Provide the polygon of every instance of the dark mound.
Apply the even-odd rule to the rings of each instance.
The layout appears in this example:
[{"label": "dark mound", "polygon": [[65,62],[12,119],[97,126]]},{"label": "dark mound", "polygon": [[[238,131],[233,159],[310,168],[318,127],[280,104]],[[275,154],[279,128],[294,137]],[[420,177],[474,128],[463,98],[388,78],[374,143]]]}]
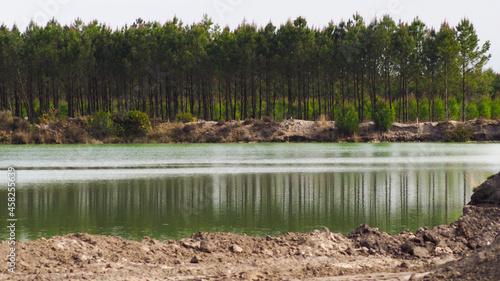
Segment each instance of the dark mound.
[{"label": "dark mound", "polygon": [[498,236],[491,245],[482,249],[475,253],[456,262],[449,263],[441,269],[425,277],[424,280],[500,280],[500,236]]},{"label": "dark mound", "polygon": [[500,205],[500,173],[492,176],[488,178],[485,182],[480,185],[471,197],[471,201],[467,204],[472,205]]}]

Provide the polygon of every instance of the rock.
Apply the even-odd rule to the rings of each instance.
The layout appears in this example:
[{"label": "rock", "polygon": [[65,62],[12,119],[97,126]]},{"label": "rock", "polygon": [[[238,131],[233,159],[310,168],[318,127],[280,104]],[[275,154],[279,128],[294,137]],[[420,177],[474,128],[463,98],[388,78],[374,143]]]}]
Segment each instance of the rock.
[{"label": "rock", "polygon": [[447,243],[443,240],[439,240],[439,241],[436,245],[436,247],[440,247],[443,248],[448,247]]},{"label": "rock", "polygon": [[436,246],[439,243],[440,239],[434,234],[430,232],[427,232],[423,234],[424,243],[425,241],[429,241],[435,244]]},{"label": "rock", "polygon": [[452,252],[451,248],[447,247],[441,248],[443,247],[436,247],[434,250],[435,255],[449,255],[453,254],[453,250]]},{"label": "rock", "polygon": [[483,183],[482,183],[472,195],[471,200],[467,205],[478,205],[482,204],[491,205],[500,205],[500,172],[498,174],[491,176]]},{"label": "rock", "polygon": [[429,257],[429,253],[427,249],[422,247],[415,247],[412,251],[412,255],[413,255],[420,258],[425,258]]},{"label": "rock", "polygon": [[187,248],[190,248],[195,249],[200,247],[201,246],[201,242],[199,241],[194,241],[190,239],[189,240],[181,241],[181,245]]},{"label": "rock", "polygon": [[243,248],[242,248],[239,246],[235,244],[231,246],[231,251],[234,253],[241,253],[243,252]]},{"label": "rock", "polygon": [[191,260],[190,262],[193,263],[198,263],[202,260],[196,256],[194,256]]},{"label": "rock", "polygon": [[201,240],[200,246],[200,250],[204,252],[209,253],[214,252],[216,249],[217,248],[215,244],[210,241],[206,240],[202,241]]},{"label": "rock", "polygon": [[403,253],[411,253],[415,247],[415,244],[410,241],[408,241],[403,244],[402,244],[400,248]]}]

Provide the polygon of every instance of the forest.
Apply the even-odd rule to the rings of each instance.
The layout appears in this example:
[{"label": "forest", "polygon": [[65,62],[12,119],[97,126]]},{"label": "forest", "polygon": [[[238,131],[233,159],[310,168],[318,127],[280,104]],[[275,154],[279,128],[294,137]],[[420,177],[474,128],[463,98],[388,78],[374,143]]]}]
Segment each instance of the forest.
[{"label": "forest", "polygon": [[63,26],[54,19],[42,27],[32,22],[23,33],[16,27],[0,26],[0,110],[8,110],[35,123],[45,113],[56,110],[61,117],[72,117],[138,110],[151,117],[171,122],[180,114],[191,114],[202,120],[236,120],[270,118],[277,120],[290,119],[317,120],[321,115],[331,120],[343,117],[352,118],[360,122],[373,119],[380,111],[390,112],[392,120],[402,122],[500,118],[500,74],[484,67],[489,59],[490,42],[481,42],[472,23],[465,18],[455,27],[444,21],[439,28],[429,27],[417,18],[410,23],[396,22],[388,16],[368,22],[356,14],[352,18],[329,24],[321,28],[308,26],[306,19],[300,17],[277,26],[271,23],[261,26],[243,21],[236,29],[222,28],[206,16],[199,23],[187,24],[176,18],[163,24],[138,19],[130,26],[114,29],[96,20],[87,24],[78,19],[72,24]]}]

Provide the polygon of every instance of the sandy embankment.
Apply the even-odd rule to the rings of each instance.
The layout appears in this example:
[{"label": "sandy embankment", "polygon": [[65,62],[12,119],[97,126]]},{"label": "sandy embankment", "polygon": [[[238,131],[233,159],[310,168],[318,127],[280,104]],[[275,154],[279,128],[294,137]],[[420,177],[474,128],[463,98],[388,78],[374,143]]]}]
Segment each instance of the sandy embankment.
[{"label": "sandy embankment", "polygon": [[[15,129],[11,127],[0,126],[0,143],[9,144],[66,144],[89,143],[123,143],[132,141],[136,143],[224,143],[247,142],[387,142],[439,142],[450,141],[447,133],[463,123],[454,121],[444,122],[428,122],[409,124],[394,123],[390,131],[383,131],[377,130],[373,122],[367,122],[360,124],[358,133],[353,136],[346,136],[340,135],[334,121],[319,121],[287,120],[279,122],[270,119],[223,122],[205,121],[189,123],[171,123],[153,119],[153,126],[146,136],[128,140],[107,134],[100,133],[91,135],[86,129],[84,119],[71,118],[67,120],[34,125],[34,129],[27,130]],[[500,120],[475,120],[468,121],[464,124],[467,129],[467,138],[451,141],[500,141]]]},{"label": "sandy embankment", "polygon": [[[195,143],[221,143],[244,142],[440,142],[447,141],[447,132],[454,129],[458,125],[463,123],[454,121],[444,122],[428,122],[409,124],[394,123],[389,131],[378,131],[373,122],[367,122],[360,124],[360,131],[355,136],[343,136],[339,134],[334,121],[319,121],[287,120],[280,122],[260,120],[248,120],[244,121],[234,121],[222,123],[214,122],[203,122],[183,124],[177,123],[159,123],[147,139],[141,141],[146,142],[172,142]],[[500,141],[500,121],[484,120],[466,121],[465,126],[471,129],[470,140],[475,141]]]}]

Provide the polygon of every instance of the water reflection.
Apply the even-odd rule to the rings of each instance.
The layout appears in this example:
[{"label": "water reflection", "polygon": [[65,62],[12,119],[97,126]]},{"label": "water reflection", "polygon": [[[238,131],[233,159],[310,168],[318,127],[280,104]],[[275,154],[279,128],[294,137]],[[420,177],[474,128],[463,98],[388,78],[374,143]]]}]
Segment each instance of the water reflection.
[{"label": "water reflection", "polygon": [[[162,240],[185,237],[196,231],[228,231],[253,235],[275,235],[293,231],[307,232],[325,225],[335,232],[350,232],[363,223],[394,233],[407,229],[415,231],[418,227],[444,224],[456,220],[470,197],[472,186],[469,176],[462,169],[383,170],[359,172],[321,172],[229,174],[175,176],[119,180],[87,181],[75,183],[35,183],[18,190],[17,198],[18,236],[25,240],[77,232],[87,232],[95,234],[116,235],[130,239],[141,239],[144,235]],[[0,190],[0,206],[6,206],[6,190]],[[7,208],[0,208],[0,218],[5,221]],[[490,172],[476,172],[475,177],[485,178]],[[3,228],[0,233],[0,241],[8,236]]]}]

